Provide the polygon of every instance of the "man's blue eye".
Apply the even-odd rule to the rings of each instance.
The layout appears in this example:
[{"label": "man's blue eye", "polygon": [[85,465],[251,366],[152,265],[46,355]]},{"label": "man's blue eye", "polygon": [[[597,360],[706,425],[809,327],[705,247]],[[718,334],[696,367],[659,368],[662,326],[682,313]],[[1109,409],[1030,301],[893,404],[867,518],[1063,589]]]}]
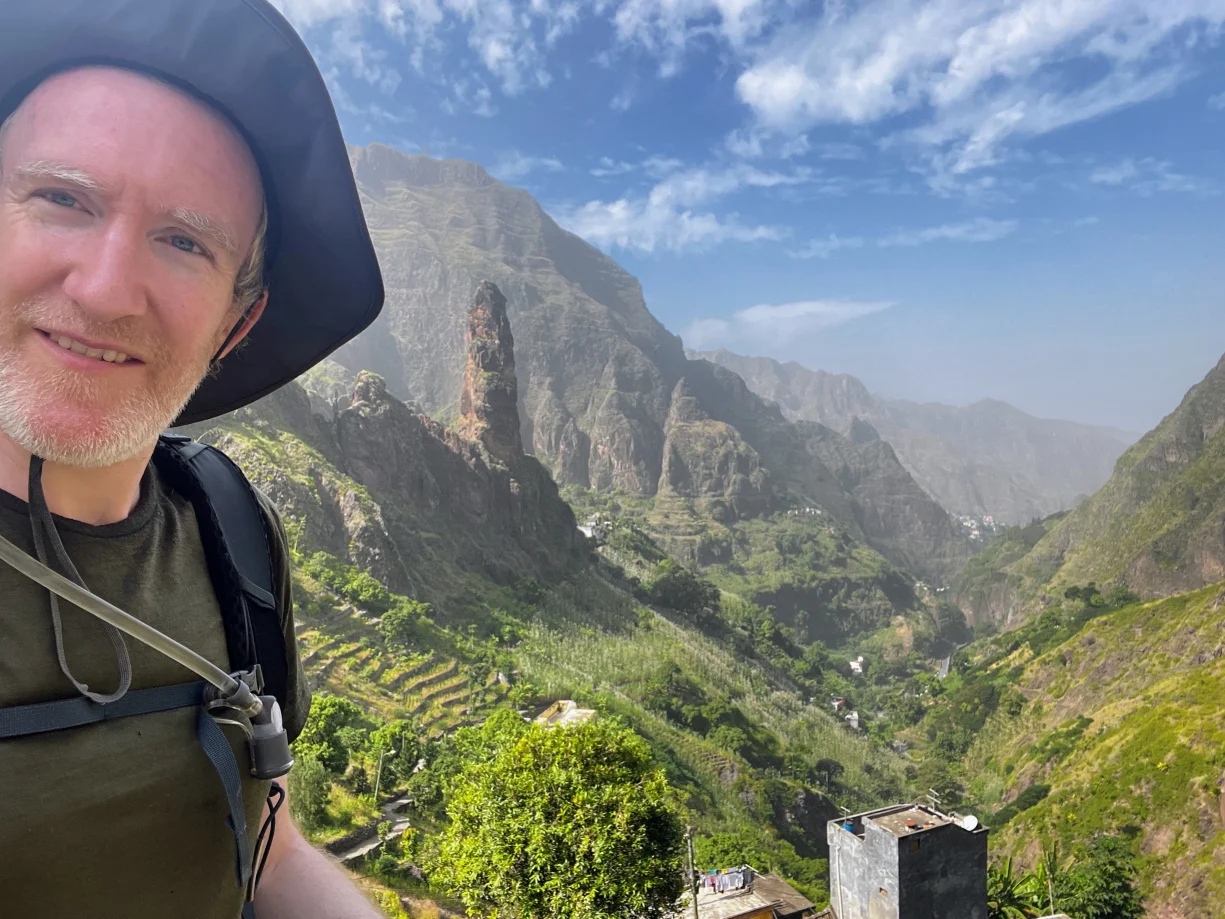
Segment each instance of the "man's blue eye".
[{"label": "man's blue eye", "polygon": [[48,200],[57,205],[70,208],[76,207],[77,203],[76,199],[71,195],[67,193],[59,191],[48,191],[45,196]]},{"label": "man's blue eye", "polygon": [[188,237],[182,236],[174,236],[169,239],[172,245],[182,251],[190,253],[199,251],[199,247],[195,241]]}]

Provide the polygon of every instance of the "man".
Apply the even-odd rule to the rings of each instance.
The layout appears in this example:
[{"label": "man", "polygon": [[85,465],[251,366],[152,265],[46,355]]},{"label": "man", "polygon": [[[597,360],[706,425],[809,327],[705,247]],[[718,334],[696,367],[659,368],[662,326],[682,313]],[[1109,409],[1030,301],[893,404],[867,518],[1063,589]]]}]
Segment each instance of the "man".
[{"label": "man", "polygon": [[[297,36],[264,0],[41,0],[0,10],[0,534],[32,554],[52,545],[62,573],[71,569],[97,594],[232,673],[217,593],[203,551],[197,513],[151,462],[160,432],[174,422],[202,420],[241,406],[288,381],[368,325],[382,305],[382,287],[334,113],[317,70]],[[198,705],[0,740],[0,914],[29,919],[237,919],[246,893],[235,877],[235,842],[225,790],[197,741]],[[92,707],[193,678],[181,665],[64,602],[52,606],[47,590],[0,563],[0,716],[5,709],[85,696]],[[259,919],[379,916],[341,870],[307,844],[282,810],[253,903]],[[272,507],[262,500],[276,568],[287,677],[283,713],[290,739],[302,729],[310,702],[294,642],[284,530]],[[253,854],[270,786],[253,778],[243,762],[239,819]],[[225,738],[245,758],[240,732],[230,726]]]}]

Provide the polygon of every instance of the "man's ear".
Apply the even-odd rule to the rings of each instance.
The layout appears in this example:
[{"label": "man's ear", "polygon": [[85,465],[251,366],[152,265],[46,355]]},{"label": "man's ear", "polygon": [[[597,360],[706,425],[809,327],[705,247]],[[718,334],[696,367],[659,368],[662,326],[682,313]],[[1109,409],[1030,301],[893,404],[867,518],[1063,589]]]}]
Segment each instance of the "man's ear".
[{"label": "man's ear", "polygon": [[261,316],[268,302],[269,293],[266,289],[261,297],[244,312],[238,322],[231,330],[222,346],[213,359],[214,363],[220,361],[242,342]]}]

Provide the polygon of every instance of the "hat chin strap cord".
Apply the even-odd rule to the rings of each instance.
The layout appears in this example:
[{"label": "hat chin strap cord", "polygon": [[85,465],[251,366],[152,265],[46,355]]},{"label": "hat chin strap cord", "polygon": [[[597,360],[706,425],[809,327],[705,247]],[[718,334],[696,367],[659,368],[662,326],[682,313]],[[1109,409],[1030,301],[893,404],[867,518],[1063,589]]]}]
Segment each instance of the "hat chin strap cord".
[{"label": "hat chin strap cord", "polygon": [[219,696],[208,705],[209,709],[229,708],[253,719],[262,713],[264,704],[247,681],[256,682],[254,675],[244,674],[230,675],[199,654],[53,570],[0,535],[0,559],[24,575],[60,597],[174,660],[214,686]]}]

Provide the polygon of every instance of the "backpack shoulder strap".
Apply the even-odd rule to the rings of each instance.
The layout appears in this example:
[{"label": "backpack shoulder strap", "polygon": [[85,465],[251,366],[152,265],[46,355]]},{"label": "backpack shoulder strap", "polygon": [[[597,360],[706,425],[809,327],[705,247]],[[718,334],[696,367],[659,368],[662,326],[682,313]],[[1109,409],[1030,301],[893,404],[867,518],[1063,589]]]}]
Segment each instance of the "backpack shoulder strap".
[{"label": "backpack shoulder strap", "polygon": [[238,466],[220,450],[179,435],[163,434],[153,457],[159,470],[173,488],[191,501],[197,518],[210,576],[220,604],[232,668],[248,670],[259,664],[264,677],[264,692],[275,696],[284,708],[287,703],[287,662],[281,610],[277,607],[278,560],[273,557],[267,531],[268,520],[253,488]]}]

